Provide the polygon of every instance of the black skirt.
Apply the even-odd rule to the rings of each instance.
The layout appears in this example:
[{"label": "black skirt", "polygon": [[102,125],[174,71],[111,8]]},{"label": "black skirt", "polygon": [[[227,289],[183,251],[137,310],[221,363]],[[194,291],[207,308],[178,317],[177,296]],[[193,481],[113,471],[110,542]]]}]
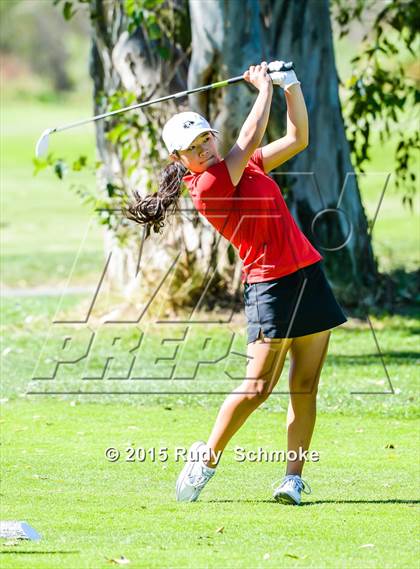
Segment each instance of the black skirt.
[{"label": "black skirt", "polygon": [[260,337],[260,330],[267,338],[293,338],[328,330],[344,323],[347,319],[335,298],[332,290],[327,280],[320,260],[295,272],[273,280],[256,283],[244,283],[244,292],[245,313],[248,325],[247,331],[249,344]]}]

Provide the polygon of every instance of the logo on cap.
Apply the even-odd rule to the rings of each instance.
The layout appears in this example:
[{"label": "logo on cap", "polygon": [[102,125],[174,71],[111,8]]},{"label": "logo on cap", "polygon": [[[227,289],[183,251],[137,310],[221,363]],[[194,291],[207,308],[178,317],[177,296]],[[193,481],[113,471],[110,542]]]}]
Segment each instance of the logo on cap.
[{"label": "logo on cap", "polygon": [[188,128],[194,124],[195,124],[194,121],[187,121],[183,123],[183,127],[186,128]]}]

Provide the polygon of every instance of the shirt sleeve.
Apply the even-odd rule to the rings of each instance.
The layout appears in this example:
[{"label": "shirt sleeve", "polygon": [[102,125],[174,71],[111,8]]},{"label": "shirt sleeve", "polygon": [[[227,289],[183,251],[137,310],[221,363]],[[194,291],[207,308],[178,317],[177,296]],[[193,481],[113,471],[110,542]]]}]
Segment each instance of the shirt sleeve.
[{"label": "shirt sleeve", "polygon": [[262,150],[261,146],[254,151],[254,152],[250,158],[249,161],[255,168],[255,165],[258,169],[265,173],[264,170],[263,163]]}]

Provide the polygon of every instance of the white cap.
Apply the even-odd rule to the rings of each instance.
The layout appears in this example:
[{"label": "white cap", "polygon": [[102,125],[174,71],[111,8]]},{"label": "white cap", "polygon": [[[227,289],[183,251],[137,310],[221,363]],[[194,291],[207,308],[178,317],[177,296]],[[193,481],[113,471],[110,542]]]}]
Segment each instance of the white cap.
[{"label": "white cap", "polygon": [[212,128],[206,119],[199,114],[194,112],[181,112],[171,117],[166,123],[163,128],[162,137],[170,154],[177,150],[186,150],[196,137],[205,132],[209,132],[218,133],[218,131]]}]

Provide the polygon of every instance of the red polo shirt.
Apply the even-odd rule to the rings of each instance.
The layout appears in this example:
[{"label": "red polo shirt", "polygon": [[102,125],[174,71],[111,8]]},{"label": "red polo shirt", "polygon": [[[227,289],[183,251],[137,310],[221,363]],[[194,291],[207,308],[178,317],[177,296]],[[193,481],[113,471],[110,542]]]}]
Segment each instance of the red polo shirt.
[{"label": "red polo shirt", "polygon": [[238,251],[243,262],[242,275],[242,282],[252,283],[272,280],[284,276],[323,259],[319,252],[314,248],[299,228],[288,209],[278,185],[263,171],[262,151],[259,147],[251,157],[237,186],[232,184],[226,164],[224,160],[210,167],[203,173],[185,175],[183,179],[189,190],[195,207]]}]

